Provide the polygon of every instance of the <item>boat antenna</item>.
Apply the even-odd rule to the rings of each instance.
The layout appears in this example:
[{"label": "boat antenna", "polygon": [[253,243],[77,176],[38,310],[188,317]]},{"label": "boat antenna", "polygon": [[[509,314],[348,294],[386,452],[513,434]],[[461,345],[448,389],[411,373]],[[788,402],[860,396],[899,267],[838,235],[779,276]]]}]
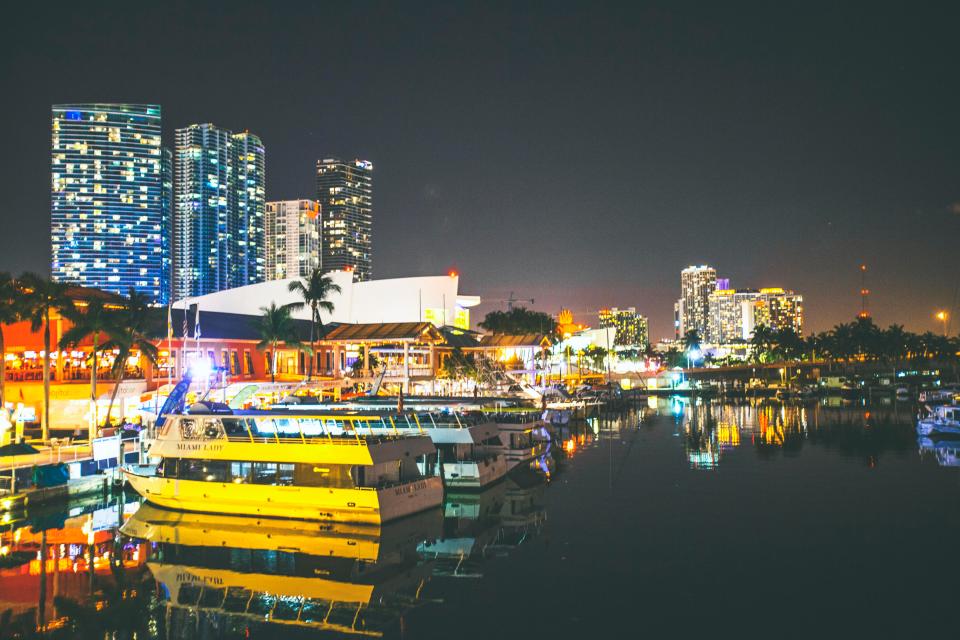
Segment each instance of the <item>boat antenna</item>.
[{"label": "boat antenna", "polygon": [[869,302],[868,298],[869,294],[869,290],[866,285],[867,264],[860,264],[861,278],[861,287],[860,291],[861,297],[861,310],[857,317],[861,319],[866,319],[870,318],[869,306]]}]

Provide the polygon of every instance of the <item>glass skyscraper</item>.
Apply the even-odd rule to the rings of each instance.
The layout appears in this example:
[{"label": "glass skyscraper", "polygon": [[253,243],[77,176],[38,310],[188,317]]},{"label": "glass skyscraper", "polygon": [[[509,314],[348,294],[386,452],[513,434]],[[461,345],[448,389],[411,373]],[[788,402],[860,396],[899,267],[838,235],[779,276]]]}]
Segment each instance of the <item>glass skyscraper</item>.
[{"label": "glass skyscraper", "polygon": [[267,277],[272,280],[307,277],[320,266],[321,219],[319,202],[308,200],[266,202],[266,253]]},{"label": "glass skyscraper", "polygon": [[317,200],[321,203],[322,227],[322,254],[321,265],[324,271],[343,270],[352,270],[356,281],[366,281],[372,278],[371,234],[372,224],[372,178],[373,166],[371,162],[357,159],[347,162],[332,158],[317,161]]},{"label": "glass skyscraper", "polygon": [[236,134],[208,123],[192,125],[176,130],[175,277],[174,296],[177,300],[265,281],[264,235],[265,187],[265,151],[258,137],[248,133]]},{"label": "glass skyscraper", "polygon": [[52,165],[51,206],[52,279],[124,294],[131,288],[159,303],[166,303],[169,295],[169,219],[165,218],[163,160],[161,145],[161,107],[157,105],[91,103],[52,106]]}]

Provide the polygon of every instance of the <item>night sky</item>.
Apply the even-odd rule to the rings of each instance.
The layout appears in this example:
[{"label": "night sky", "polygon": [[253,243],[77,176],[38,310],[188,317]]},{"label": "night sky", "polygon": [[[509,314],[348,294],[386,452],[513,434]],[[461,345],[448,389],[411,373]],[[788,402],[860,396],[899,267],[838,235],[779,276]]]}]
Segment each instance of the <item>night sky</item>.
[{"label": "night sky", "polygon": [[932,312],[955,305],[960,227],[960,53],[957,42],[958,9],[934,4],[767,3],[756,4],[592,3],[222,3],[38,3],[6,8],[0,31],[4,154],[0,154],[0,270],[49,270],[50,104],[86,101],[161,103],[167,145],[175,128],[200,121],[259,134],[267,149],[267,199],[313,198],[316,159],[336,155],[374,162],[374,275],[379,278],[460,271],[462,292],[485,296],[487,311],[512,291],[552,314],[565,305],[588,324],[602,305],[635,306],[650,317],[654,339],[672,332],[672,303],[679,295],[679,271],[688,264],[711,264],[736,287],[784,286],[805,294],[808,330],[822,330],[859,312],[859,263],[870,265],[871,308],[878,323],[899,322],[914,330],[939,329]]}]

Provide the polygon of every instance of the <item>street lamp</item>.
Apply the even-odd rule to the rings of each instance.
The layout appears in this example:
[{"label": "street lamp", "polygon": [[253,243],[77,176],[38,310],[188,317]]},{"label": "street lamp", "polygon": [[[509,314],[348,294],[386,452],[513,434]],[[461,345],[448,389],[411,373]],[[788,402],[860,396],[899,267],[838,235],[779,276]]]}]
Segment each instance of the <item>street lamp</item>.
[{"label": "street lamp", "polygon": [[943,335],[946,336],[947,334],[947,325],[948,313],[943,310],[939,310],[935,315],[936,319],[942,322],[943,328]]}]

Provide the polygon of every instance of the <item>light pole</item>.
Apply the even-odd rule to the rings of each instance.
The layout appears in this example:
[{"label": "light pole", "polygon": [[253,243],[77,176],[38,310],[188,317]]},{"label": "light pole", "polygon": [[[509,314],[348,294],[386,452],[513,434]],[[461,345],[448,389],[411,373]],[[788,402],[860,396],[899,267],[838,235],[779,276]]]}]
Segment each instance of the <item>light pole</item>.
[{"label": "light pole", "polygon": [[945,338],[947,335],[947,325],[948,313],[943,310],[939,310],[935,316],[937,320],[941,321],[943,328],[943,334]]}]

